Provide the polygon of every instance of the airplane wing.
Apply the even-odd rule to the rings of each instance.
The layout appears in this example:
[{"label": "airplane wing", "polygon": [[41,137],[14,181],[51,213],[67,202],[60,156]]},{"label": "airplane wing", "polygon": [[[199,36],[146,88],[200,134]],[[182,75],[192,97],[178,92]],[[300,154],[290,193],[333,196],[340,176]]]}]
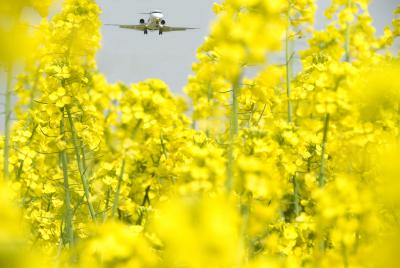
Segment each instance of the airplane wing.
[{"label": "airplane wing", "polygon": [[194,29],[199,29],[197,28],[181,27],[175,27],[167,26],[163,26],[161,30],[163,31],[161,32],[167,32],[178,31],[182,31]]},{"label": "airplane wing", "polygon": [[111,24],[106,24],[104,25],[113,26],[118,26],[120,28],[131,29],[136,30],[143,31],[147,28],[146,27],[145,25],[127,25]]}]

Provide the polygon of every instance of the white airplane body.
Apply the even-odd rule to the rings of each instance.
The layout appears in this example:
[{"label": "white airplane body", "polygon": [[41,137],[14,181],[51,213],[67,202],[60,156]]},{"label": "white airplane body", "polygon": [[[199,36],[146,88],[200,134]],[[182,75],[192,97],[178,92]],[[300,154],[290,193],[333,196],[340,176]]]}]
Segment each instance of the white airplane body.
[{"label": "white airplane body", "polygon": [[117,26],[121,28],[130,29],[134,30],[143,31],[145,35],[146,34],[150,31],[159,31],[160,36],[163,32],[182,31],[193,29],[197,29],[198,28],[180,27],[175,27],[167,26],[164,18],[164,14],[159,10],[154,10],[148,13],[140,13],[143,14],[148,14],[149,16],[147,23],[144,19],[140,19],[140,24],[136,25],[127,25],[111,24],[107,24],[105,25]]}]

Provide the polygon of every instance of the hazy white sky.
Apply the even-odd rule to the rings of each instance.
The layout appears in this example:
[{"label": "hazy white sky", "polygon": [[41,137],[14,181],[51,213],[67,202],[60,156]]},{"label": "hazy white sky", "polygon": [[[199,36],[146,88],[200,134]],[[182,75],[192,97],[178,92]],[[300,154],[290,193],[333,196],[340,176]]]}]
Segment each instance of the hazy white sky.
[{"label": "hazy white sky", "polygon": [[[103,26],[102,31],[103,37],[102,48],[98,54],[98,62],[99,68],[107,77],[110,82],[121,81],[127,83],[136,82],[148,78],[160,78],[169,84],[172,91],[178,94],[182,93],[182,88],[186,83],[187,77],[191,72],[191,65],[195,60],[196,49],[200,46],[208,32],[210,24],[214,17],[211,11],[213,0],[102,0],[97,0],[103,12],[101,18],[103,23],[137,24],[140,18],[147,19],[146,15],[136,14],[142,12],[147,12],[153,9],[161,9],[164,13],[168,25],[177,26],[197,27],[201,29],[191,31],[166,33],[160,37],[156,31],[144,37],[142,32],[116,28],[108,26]],[[374,23],[380,33],[384,25],[390,24],[392,17],[392,11],[399,2],[398,0],[373,0],[370,10],[375,19]],[[317,28],[323,28],[325,22],[322,11],[329,5],[330,0],[318,0],[319,9],[316,20]]]},{"label": "hazy white sky", "polygon": [[210,22],[213,18],[212,7],[213,0],[112,0],[99,0],[98,2],[103,12],[101,18],[103,23],[137,24],[140,18],[147,19],[147,15],[136,14],[142,12],[148,12],[153,9],[159,9],[163,11],[167,25],[174,26],[195,27],[199,29],[182,32],[168,32],[159,37],[158,32],[151,32],[145,36],[142,32],[107,26],[103,26],[102,31],[103,37],[102,48],[98,54],[98,67],[107,77],[109,82],[122,81],[127,83],[139,81],[148,78],[159,78],[167,82],[175,93],[180,91],[191,71],[191,66],[195,59],[196,50],[202,43],[208,32]]}]

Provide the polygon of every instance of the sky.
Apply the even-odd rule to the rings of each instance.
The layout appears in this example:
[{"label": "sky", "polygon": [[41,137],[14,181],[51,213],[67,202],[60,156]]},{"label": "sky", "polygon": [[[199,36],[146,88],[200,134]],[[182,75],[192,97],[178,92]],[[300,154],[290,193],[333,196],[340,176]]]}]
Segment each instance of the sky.
[{"label": "sky", "polygon": [[[159,36],[157,32],[153,32],[146,36],[142,32],[107,26],[103,26],[101,30],[103,36],[102,47],[97,56],[99,70],[105,74],[109,82],[121,81],[128,84],[150,78],[159,78],[165,81],[175,94],[183,94],[182,90],[187,81],[187,77],[191,74],[191,66],[196,60],[195,56],[196,50],[203,42],[205,37],[209,31],[209,27],[214,17],[212,10],[213,0],[112,0],[97,0],[102,12],[101,19],[103,23],[130,24],[137,24],[141,17],[147,20],[147,15],[136,14],[142,12],[148,12],[153,9],[159,9],[163,11],[167,25],[173,26],[196,27],[200,29],[183,32],[170,32]],[[375,19],[374,24],[380,33],[383,27],[391,23],[392,12],[399,2],[398,0],[373,0],[369,11]],[[323,11],[329,4],[330,0],[319,0],[316,21],[316,29],[322,29],[326,21],[323,16]],[[298,45],[299,50],[305,46],[304,42]]]},{"label": "sky", "polygon": [[121,81],[127,83],[135,82],[149,78],[159,78],[165,81],[175,93],[182,92],[182,88],[187,81],[187,77],[191,72],[191,66],[195,59],[196,50],[202,43],[209,30],[210,23],[214,17],[212,11],[213,0],[112,0],[98,0],[102,12],[101,19],[103,23],[130,24],[137,24],[141,18],[147,19],[148,15],[141,15],[140,12],[148,12],[155,8],[163,11],[167,25],[171,26],[194,27],[199,29],[180,32],[168,32],[159,37],[158,32],[151,32],[145,36],[142,32],[108,26],[103,26],[101,30],[103,36],[102,47],[97,56],[99,70],[105,74],[109,82]]}]

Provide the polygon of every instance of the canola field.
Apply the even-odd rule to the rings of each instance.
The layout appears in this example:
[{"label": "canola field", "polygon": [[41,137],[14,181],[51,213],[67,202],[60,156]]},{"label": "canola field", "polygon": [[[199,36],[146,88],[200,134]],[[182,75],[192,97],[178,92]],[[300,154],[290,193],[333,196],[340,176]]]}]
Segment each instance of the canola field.
[{"label": "canola field", "polygon": [[[94,0],[64,0],[58,13],[51,17],[47,16],[52,0],[0,1],[0,65],[6,76],[6,84],[1,85],[4,130],[0,141],[0,267],[179,267],[186,268],[223,267],[398,267],[400,239],[400,64],[399,56],[400,6],[391,14],[393,23],[376,33],[368,9],[369,0],[333,0],[324,14],[329,22],[325,29],[318,31],[313,28],[317,6],[315,0],[225,0],[214,4],[215,18],[208,36],[197,52],[197,58],[184,89],[187,99],[174,96],[164,81],[153,79],[130,85],[108,83],[106,77],[97,70],[95,56],[101,43],[99,7]],[[22,15],[26,7],[43,17],[37,24],[27,24]],[[299,39],[306,40],[308,47],[298,52],[293,44]],[[283,64],[274,63],[268,59],[278,54],[285,59]],[[247,77],[248,70],[255,67],[259,70],[255,76]],[[295,58],[301,61],[300,71],[295,68]]]}]

